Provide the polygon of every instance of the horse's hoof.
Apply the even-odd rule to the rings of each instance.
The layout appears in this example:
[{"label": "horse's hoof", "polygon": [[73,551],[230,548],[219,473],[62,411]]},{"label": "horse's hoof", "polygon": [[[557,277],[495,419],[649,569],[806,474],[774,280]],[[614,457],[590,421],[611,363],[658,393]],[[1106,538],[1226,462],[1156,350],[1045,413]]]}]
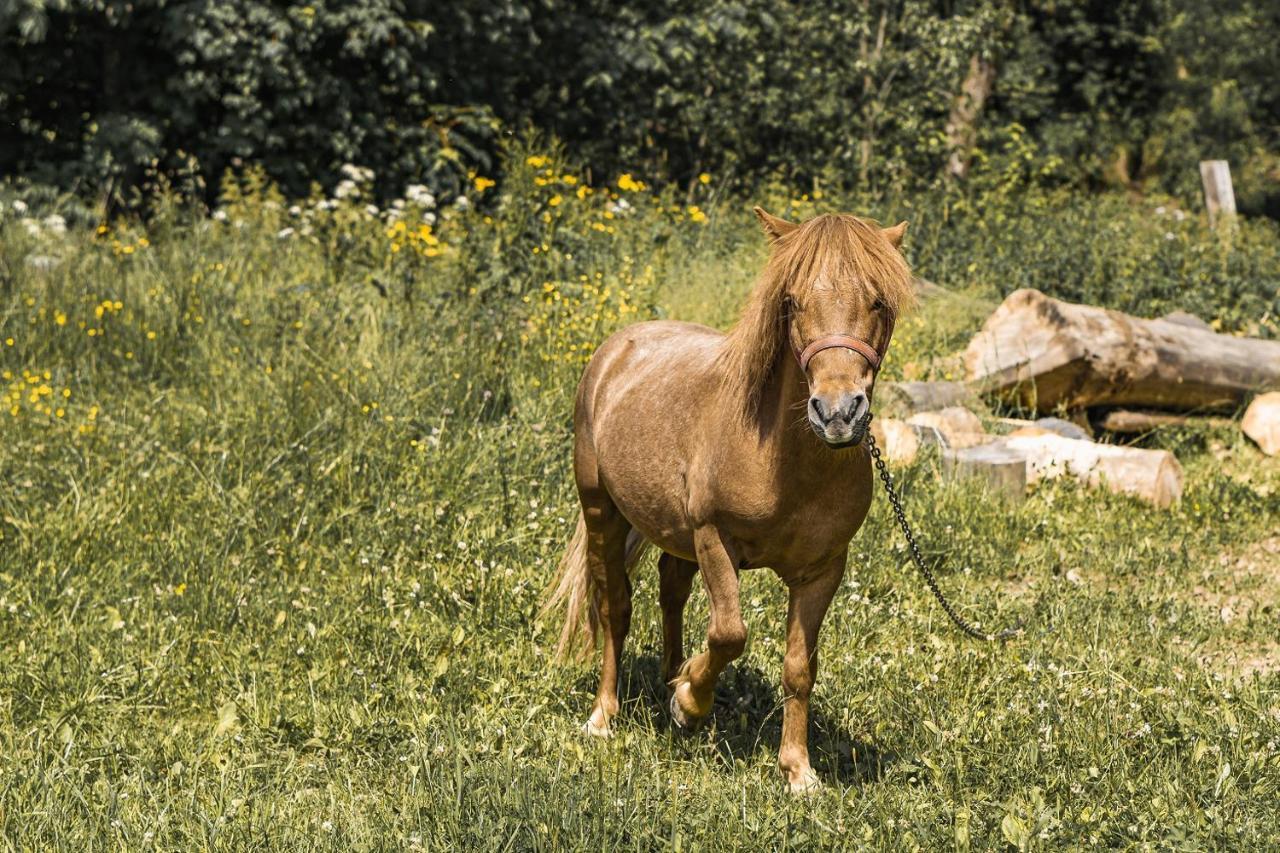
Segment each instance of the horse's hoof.
[{"label": "horse's hoof", "polygon": [[788,789],[790,794],[798,796],[809,796],[817,793],[822,789],[822,784],[817,775],[811,768],[806,768],[803,772],[788,781]]},{"label": "horse's hoof", "polygon": [[596,723],[597,714],[593,713],[583,726],[582,730],[585,735],[595,738],[607,739],[612,737],[613,733],[609,723],[606,719],[603,723]]},{"label": "horse's hoof", "polygon": [[684,732],[691,732],[696,730],[700,724],[703,718],[692,717],[686,714],[681,708],[676,698],[675,692],[673,690],[670,700],[670,713],[673,722],[678,729]]}]

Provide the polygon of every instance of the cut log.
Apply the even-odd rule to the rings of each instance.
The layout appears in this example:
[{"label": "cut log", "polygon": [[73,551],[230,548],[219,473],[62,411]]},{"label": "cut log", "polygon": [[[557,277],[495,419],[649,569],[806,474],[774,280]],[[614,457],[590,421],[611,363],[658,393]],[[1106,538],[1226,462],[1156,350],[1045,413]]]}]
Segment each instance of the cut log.
[{"label": "cut log", "polygon": [[[1052,434],[1005,437],[982,447],[944,451],[944,470],[956,474],[981,474],[997,487],[1015,494],[1036,482],[1070,476],[1091,487],[1104,486],[1113,492],[1131,495],[1159,507],[1167,507],[1181,499],[1184,472],[1175,457],[1167,451],[1138,449],[1071,439]],[[1017,468],[1016,460],[1020,460],[1023,469],[1020,476],[1012,470]]]},{"label": "cut log", "polygon": [[1221,426],[1231,423],[1230,419],[1177,414],[1166,412],[1136,411],[1130,410],[1114,410],[1107,413],[1100,423],[1101,428],[1107,431],[1124,434],[1139,434],[1149,432],[1159,427],[1196,425],[1203,426]]},{"label": "cut log", "polygon": [[968,447],[986,443],[994,438],[986,433],[979,418],[967,409],[957,406],[952,406],[936,411],[918,413],[907,419],[907,424],[933,429],[941,434],[945,446],[953,448]]},{"label": "cut log", "polygon": [[1143,449],[1068,439],[1055,435],[1006,438],[1003,443],[1011,449],[1025,454],[1028,461],[1028,483],[1070,475],[1088,486],[1104,486],[1114,493],[1129,494],[1162,508],[1169,506],[1181,499],[1184,477],[1181,465],[1170,451]]},{"label": "cut log", "polygon": [[976,405],[978,401],[972,390],[961,382],[944,382],[909,381],[905,382],[889,382],[877,387],[886,414],[905,417],[921,412],[934,411],[955,406]]},{"label": "cut log", "polygon": [[1044,434],[1056,434],[1064,437],[1087,441],[1092,440],[1092,436],[1081,425],[1061,418],[1051,417],[1045,417],[1034,420],[1026,420],[1010,418],[998,418],[997,422],[1015,428],[1008,434],[1012,435],[1027,434],[1033,435]]},{"label": "cut log", "polygon": [[976,477],[986,480],[992,489],[1019,500],[1025,497],[1028,484],[1027,478],[1028,470],[1026,454],[1007,447],[1001,439],[990,444],[962,449],[944,451],[942,457],[944,473],[953,478]]},{"label": "cut log", "polygon": [[1263,452],[1271,456],[1280,455],[1280,393],[1266,393],[1255,398],[1246,411],[1242,424],[1244,434],[1255,441]]},{"label": "cut log", "polygon": [[1109,310],[1059,301],[1026,288],[1012,293],[987,321],[963,354],[968,377],[985,393],[1044,413],[1062,407],[1077,409],[1100,405],[1148,407],[1183,411],[1229,409],[1240,405],[1247,396],[1261,390],[1280,389],[1280,341],[1230,337],[1163,320],[1144,320]]},{"label": "cut log", "polygon": [[919,429],[900,420],[889,418],[875,418],[871,426],[871,432],[884,457],[889,464],[904,465],[909,464],[917,458],[922,444],[929,440]]},{"label": "cut log", "polygon": [[907,421],[890,418],[876,418],[872,423],[872,433],[886,460],[891,463],[901,465],[909,464],[917,458],[922,448],[929,446],[948,448],[970,447],[993,441],[996,437],[984,432],[976,416],[963,409],[916,415]]}]

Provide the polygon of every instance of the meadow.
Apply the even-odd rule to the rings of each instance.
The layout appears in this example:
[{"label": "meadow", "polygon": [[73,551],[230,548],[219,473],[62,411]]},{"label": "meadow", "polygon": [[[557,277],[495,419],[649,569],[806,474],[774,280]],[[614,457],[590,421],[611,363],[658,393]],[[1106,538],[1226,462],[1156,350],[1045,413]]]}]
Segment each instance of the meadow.
[{"label": "meadow", "polygon": [[[1280,460],[1266,458],[1231,425],[1163,429],[1139,441],[1175,451],[1188,473],[1184,499],[1169,511],[1055,482],[1014,504],[973,483],[943,481],[934,456],[895,472],[923,546],[961,612],[994,627],[1025,616],[1028,630],[1010,644],[976,644],[951,628],[912,569],[882,494],[852,547],[850,571],[825,623],[810,748],[825,788],[808,799],[787,796],[775,767],[781,712],[783,588],[767,571],[744,579],[748,650],[721,679],[711,724],[689,736],[671,730],[660,676],[655,572],[641,566],[615,739],[599,744],[579,734],[595,689],[595,662],[553,662],[557,623],[539,616],[540,601],[578,512],[569,469],[571,393],[591,348],[624,324],[663,316],[728,326],[768,251],[744,200],[723,194],[714,174],[677,193],[624,174],[591,185],[554,151],[511,150],[502,187],[472,174],[468,205],[443,207],[419,186],[394,205],[374,204],[363,170],[350,169],[334,194],[289,200],[253,171],[227,181],[212,216],[161,196],[143,220],[60,219],[0,202],[0,823],[9,849],[641,849],[1114,847],[1145,849],[1280,847]],[[959,378],[958,352],[1005,293],[1022,286],[1148,315],[1188,309],[1225,331],[1280,336],[1280,229],[1262,220],[1218,232],[1173,200],[1033,189],[1012,177],[966,193],[869,200],[774,188],[766,207],[794,219],[834,208],[911,224],[905,249],[919,274],[945,288],[899,324],[885,378]],[[705,600],[695,591],[687,633],[693,649],[705,628]]]}]

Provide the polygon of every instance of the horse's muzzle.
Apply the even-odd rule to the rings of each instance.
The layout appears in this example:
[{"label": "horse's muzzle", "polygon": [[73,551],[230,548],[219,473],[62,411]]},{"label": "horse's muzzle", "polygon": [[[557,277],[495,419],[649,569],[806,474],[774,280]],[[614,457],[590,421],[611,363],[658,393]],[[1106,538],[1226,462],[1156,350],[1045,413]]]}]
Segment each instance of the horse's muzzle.
[{"label": "horse's muzzle", "polygon": [[811,427],[817,436],[834,449],[856,446],[864,439],[870,419],[869,399],[865,392],[840,394],[839,399],[832,404],[817,396],[809,398],[808,419]]}]

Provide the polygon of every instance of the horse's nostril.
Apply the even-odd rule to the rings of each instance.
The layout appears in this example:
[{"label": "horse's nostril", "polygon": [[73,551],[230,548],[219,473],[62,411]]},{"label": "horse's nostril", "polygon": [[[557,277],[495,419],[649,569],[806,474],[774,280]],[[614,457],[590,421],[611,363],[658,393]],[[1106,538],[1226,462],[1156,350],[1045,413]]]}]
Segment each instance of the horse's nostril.
[{"label": "horse's nostril", "polygon": [[824,423],[828,420],[828,414],[821,400],[815,396],[809,397],[809,407],[813,415],[817,418],[819,422]]},{"label": "horse's nostril", "polygon": [[869,406],[867,395],[863,392],[842,395],[837,410],[840,418],[849,423],[853,423],[861,419],[865,414]]}]

